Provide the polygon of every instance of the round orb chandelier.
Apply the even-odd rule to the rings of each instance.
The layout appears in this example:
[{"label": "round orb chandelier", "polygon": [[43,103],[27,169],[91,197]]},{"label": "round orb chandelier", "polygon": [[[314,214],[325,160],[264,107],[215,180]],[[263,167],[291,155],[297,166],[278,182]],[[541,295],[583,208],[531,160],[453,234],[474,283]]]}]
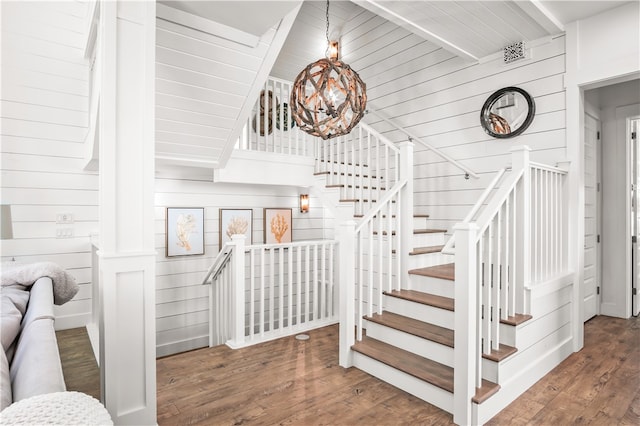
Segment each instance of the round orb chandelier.
[{"label": "round orb chandelier", "polygon": [[329,1],[327,1],[326,14],[327,58],[322,58],[310,64],[298,74],[292,90],[290,103],[293,117],[298,126],[307,133],[325,140],[347,134],[357,125],[364,115],[366,107],[366,85],[355,71],[348,65],[338,59],[338,42],[329,42]]}]

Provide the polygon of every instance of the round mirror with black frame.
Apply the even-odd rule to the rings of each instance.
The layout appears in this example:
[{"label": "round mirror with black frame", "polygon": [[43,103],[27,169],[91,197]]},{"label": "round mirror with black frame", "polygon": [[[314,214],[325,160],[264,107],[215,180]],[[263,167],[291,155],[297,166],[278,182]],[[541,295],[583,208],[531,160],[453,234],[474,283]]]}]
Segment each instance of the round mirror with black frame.
[{"label": "round mirror with black frame", "polygon": [[505,87],[495,92],[485,101],[480,114],[480,118],[481,124],[486,133],[496,138],[508,138],[516,136],[524,132],[532,122],[535,114],[535,104],[533,99],[527,92],[520,88],[516,87]]}]

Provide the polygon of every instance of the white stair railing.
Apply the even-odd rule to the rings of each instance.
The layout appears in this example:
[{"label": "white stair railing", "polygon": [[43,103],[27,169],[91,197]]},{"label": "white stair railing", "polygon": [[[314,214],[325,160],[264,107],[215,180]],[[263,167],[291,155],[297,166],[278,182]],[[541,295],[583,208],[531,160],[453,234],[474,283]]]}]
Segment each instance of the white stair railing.
[{"label": "white stair railing", "polygon": [[231,242],[227,243],[208,272],[204,283],[211,283],[210,347],[225,343],[230,347],[238,348],[332,324],[337,322],[338,314],[336,306],[335,251],[336,240],[317,240],[280,244],[244,245],[244,235],[234,235]]},{"label": "white stair railing", "polygon": [[301,156],[313,156],[313,145],[315,138],[302,131],[296,126],[289,104],[293,83],[272,77],[266,80],[264,87],[255,103],[252,112],[246,122],[236,145],[236,149],[243,150],[265,152]]},{"label": "white stair railing", "polygon": [[500,321],[529,311],[527,290],[533,282],[549,280],[567,272],[567,214],[565,184],[567,172],[558,168],[529,162],[529,147],[512,149],[512,172],[495,192],[475,222],[463,222],[455,226],[455,301],[454,422],[464,425],[470,421],[471,399],[482,382],[482,356],[500,348]]},{"label": "white stair railing", "polygon": [[[392,176],[395,181],[393,186],[378,194],[380,199],[367,210],[357,226],[355,220],[341,224],[339,231],[340,261],[340,366],[351,367],[351,347],[355,342],[363,338],[363,317],[382,313],[383,293],[401,289],[403,282],[402,278],[407,272],[407,263],[412,230],[413,200],[413,144],[409,142],[401,143]],[[382,141],[386,139],[378,135]]]}]

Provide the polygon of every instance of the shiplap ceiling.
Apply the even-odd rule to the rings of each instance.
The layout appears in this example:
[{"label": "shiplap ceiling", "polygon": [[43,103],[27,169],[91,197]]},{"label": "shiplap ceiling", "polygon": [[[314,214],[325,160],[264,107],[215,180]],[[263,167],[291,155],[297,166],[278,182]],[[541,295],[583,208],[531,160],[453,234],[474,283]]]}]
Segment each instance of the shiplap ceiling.
[{"label": "shiplap ceiling", "polygon": [[[620,6],[629,1],[603,0],[472,0],[415,0],[411,1],[393,0],[332,0],[330,4],[330,32],[332,38],[342,38],[354,28],[363,24],[365,20],[375,20],[374,14],[430,42],[470,61],[475,61],[501,51],[504,46],[519,41],[529,42],[564,32],[565,24]],[[325,47],[325,0],[306,0],[273,70],[272,75],[293,81],[298,72],[309,63],[323,56]],[[368,26],[370,31],[378,31],[381,24]],[[346,61],[350,52],[343,46],[343,55]]]}]

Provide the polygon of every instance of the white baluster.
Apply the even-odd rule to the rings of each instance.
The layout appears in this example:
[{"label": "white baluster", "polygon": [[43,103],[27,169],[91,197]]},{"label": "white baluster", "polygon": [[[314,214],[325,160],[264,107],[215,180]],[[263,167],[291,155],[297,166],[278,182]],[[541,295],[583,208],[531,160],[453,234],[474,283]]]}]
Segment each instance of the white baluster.
[{"label": "white baluster", "polygon": [[287,313],[288,323],[288,327],[293,327],[293,253],[294,247],[290,247],[288,250],[288,308]]},{"label": "white baluster", "polygon": [[278,293],[279,299],[278,307],[279,311],[279,318],[278,327],[281,331],[284,327],[284,295],[285,297],[284,288],[284,248],[279,248],[277,249],[279,268],[279,289]]}]

